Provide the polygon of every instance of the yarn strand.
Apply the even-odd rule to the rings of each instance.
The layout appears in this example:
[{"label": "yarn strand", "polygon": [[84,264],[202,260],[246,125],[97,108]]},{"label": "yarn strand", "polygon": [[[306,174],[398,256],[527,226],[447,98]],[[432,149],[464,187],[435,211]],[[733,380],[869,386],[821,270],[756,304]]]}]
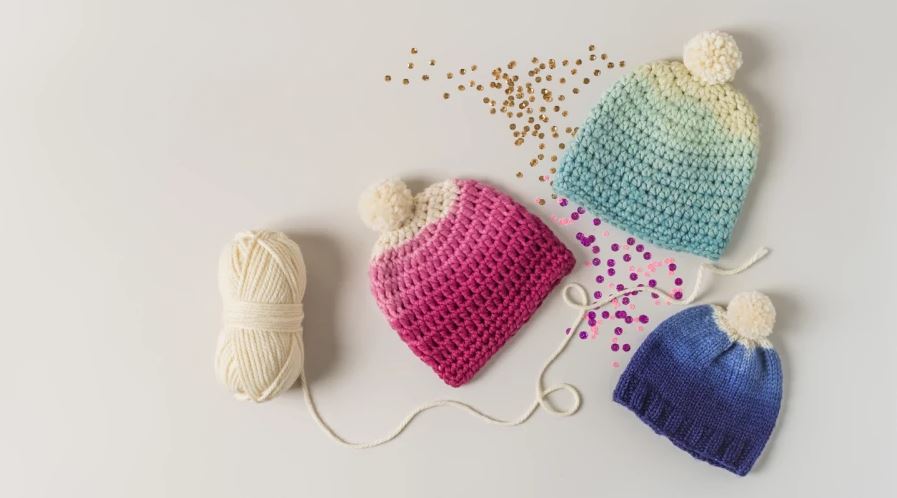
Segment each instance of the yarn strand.
[{"label": "yarn strand", "polygon": [[[318,426],[332,439],[338,443],[351,448],[362,449],[373,448],[394,440],[421,414],[435,408],[450,406],[460,409],[490,424],[509,427],[521,425],[530,419],[540,407],[553,415],[565,417],[575,414],[581,406],[582,397],[578,389],[569,383],[563,383],[544,389],[544,376],[548,369],[567,348],[577,329],[589,311],[598,309],[625,295],[645,291],[663,295],[672,300],[676,300],[673,296],[661,289],[640,287],[624,289],[595,302],[589,303],[587,290],[577,282],[564,286],[562,297],[567,305],[579,311],[575,320],[556,350],[550,355],[539,371],[537,378],[534,401],[518,418],[507,420],[489,414],[466,402],[450,399],[436,400],[416,407],[402,420],[394,430],[384,437],[368,442],[352,442],[340,435],[323,419],[318,410],[305,375],[302,375],[304,397],[308,409]],[[692,292],[687,299],[675,303],[682,306],[690,304],[698,297],[704,278],[705,270],[720,275],[736,275],[748,269],[768,254],[769,250],[762,246],[745,262],[734,268],[722,268],[704,262],[699,269]],[[567,409],[556,409],[549,401],[550,395],[562,390],[567,391],[572,396],[573,402]],[[575,291],[579,294],[574,299],[569,295],[570,291]]]},{"label": "yarn strand", "polygon": [[[565,382],[545,388],[545,376],[548,370],[566,350],[588,311],[603,307],[624,295],[650,291],[675,300],[668,292],[655,288],[637,287],[622,290],[591,303],[584,287],[576,283],[567,284],[562,291],[565,304],[578,311],[576,318],[561,342],[543,364],[536,377],[534,398],[518,418],[506,419],[494,416],[466,402],[450,399],[432,401],[413,409],[393,430],[383,437],[369,442],[353,442],[338,434],[322,417],[316,404],[304,369],[305,355],[302,327],[303,311],[302,302],[306,285],[305,265],[299,247],[285,235],[278,232],[260,231],[240,233],[222,254],[219,263],[219,285],[224,303],[223,328],[219,338],[216,356],[216,373],[221,381],[233,389],[237,398],[263,402],[276,396],[301,377],[306,405],[314,420],[329,437],[342,445],[354,448],[372,448],[391,441],[401,434],[420,414],[438,407],[451,406],[462,410],[488,423],[503,426],[516,426],[527,422],[540,407],[555,416],[571,416],[580,409],[582,398],[578,388]],[[762,248],[740,266],[728,269],[704,263],[699,269],[692,292],[685,300],[675,302],[679,305],[688,305],[698,297],[706,272],[724,275],[734,275],[744,271],[768,254],[767,248]],[[560,391],[568,391],[573,401],[568,405],[560,408],[551,403],[550,396]]]}]

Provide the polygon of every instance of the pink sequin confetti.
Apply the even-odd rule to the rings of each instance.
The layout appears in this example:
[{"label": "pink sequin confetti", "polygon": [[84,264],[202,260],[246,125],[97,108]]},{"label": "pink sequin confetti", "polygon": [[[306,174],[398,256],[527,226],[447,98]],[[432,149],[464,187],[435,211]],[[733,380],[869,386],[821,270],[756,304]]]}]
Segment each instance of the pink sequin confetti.
[{"label": "pink sequin confetti", "polygon": [[[597,301],[613,293],[626,292],[626,294],[611,300],[607,309],[591,311],[587,314],[589,331],[580,333],[580,338],[598,339],[598,319],[605,320],[613,334],[607,334],[610,349],[615,354],[626,354],[634,351],[652,322],[646,306],[670,305],[672,301],[654,293],[644,293],[647,299],[640,298],[641,291],[654,288],[667,289],[678,299],[682,299],[683,291],[682,287],[683,279],[677,275],[679,269],[673,257],[656,257],[645,245],[632,236],[616,241],[610,230],[596,231],[597,227],[603,227],[603,221],[597,217],[591,217],[587,211],[579,206],[574,206],[567,198],[558,198],[557,202],[567,217],[550,216],[560,225],[569,227],[587,257],[581,257],[583,268],[590,268],[596,285],[601,286],[601,290],[592,289],[590,295]],[[637,341],[632,341],[627,334],[640,333]]]}]

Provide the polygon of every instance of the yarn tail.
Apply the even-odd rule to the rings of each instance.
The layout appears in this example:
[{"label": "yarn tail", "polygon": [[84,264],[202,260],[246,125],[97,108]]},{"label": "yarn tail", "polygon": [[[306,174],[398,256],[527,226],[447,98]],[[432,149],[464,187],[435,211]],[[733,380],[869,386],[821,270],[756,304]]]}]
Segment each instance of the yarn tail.
[{"label": "yarn tail", "polygon": [[[535,398],[528,408],[516,419],[503,419],[489,414],[472,405],[462,401],[449,399],[432,401],[413,409],[398,425],[394,430],[382,438],[367,442],[353,442],[338,434],[321,416],[316,405],[306,375],[302,374],[304,398],[308,409],[316,423],[331,439],[344,446],[359,449],[373,448],[394,440],[407,428],[418,415],[432,409],[445,406],[454,406],[490,424],[505,426],[516,426],[525,423],[540,407],[551,414],[565,417],[575,414],[581,406],[581,394],[574,385],[563,383],[547,388],[544,387],[544,376],[548,369],[567,348],[577,329],[589,311],[598,309],[625,295],[649,291],[667,297],[683,307],[697,300],[704,278],[705,271],[721,275],[734,275],[744,272],[768,254],[769,250],[762,246],[747,260],[737,267],[726,269],[705,262],[699,269],[692,292],[685,300],[678,301],[666,291],[655,288],[628,288],[612,294],[599,301],[589,302],[587,292],[583,286],[577,283],[567,284],[563,290],[563,298],[567,305],[579,311],[569,331],[556,349],[548,358],[539,371],[537,378]],[[558,409],[549,402],[550,395],[563,390],[571,394],[573,402],[567,409]],[[570,291],[576,291],[577,295],[571,297]]]}]

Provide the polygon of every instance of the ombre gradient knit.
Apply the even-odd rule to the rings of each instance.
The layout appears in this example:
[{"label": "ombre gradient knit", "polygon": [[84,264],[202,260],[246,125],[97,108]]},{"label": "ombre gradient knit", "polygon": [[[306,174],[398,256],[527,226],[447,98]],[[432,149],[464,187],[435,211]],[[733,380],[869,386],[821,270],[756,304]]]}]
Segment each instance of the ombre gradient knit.
[{"label": "ombre gradient knit", "polygon": [[400,228],[382,233],[376,245],[369,272],[372,292],[379,306],[403,341],[449,385],[456,387],[468,382],[532,315],[558,282],[572,270],[575,262],[573,255],[542,221],[508,196],[485,184],[471,180],[451,180],[431,186],[415,196],[413,215]]},{"label": "ombre gradient knit", "polygon": [[615,84],[593,110],[568,149],[553,183],[555,190],[581,204],[607,221],[633,234],[660,246],[717,260],[725,250],[737,219],[757,162],[759,135],[757,118],[746,98],[727,84],[709,84],[692,75],[683,63],[662,61],[644,65]]},{"label": "ombre gradient knit", "polygon": [[738,332],[727,325],[721,309],[715,306],[705,305],[687,309],[662,322],[644,341],[620,378],[612,399],[633,411],[643,422],[695,457],[743,476],[749,472],[765,447],[776,423],[782,396],[782,371],[778,354],[764,340],[759,343],[738,338]]}]

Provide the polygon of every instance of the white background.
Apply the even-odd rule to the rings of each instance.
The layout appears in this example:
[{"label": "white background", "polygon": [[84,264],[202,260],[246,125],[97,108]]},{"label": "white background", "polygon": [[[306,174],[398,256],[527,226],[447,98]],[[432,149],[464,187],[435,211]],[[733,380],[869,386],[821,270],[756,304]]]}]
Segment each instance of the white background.
[{"label": "white background", "polygon": [[[0,2],[0,297],[1,309],[0,495],[5,497],[308,496],[893,496],[897,433],[897,352],[894,321],[895,110],[894,7],[890,2],[738,2],[488,2],[112,1],[5,1]],[[378,438],[419,402],[450,395],[470,400],[498,415],[515,416],[530,400],[535,371],[572,317],[556,294],[472,383],[456,391],[445,386],[396,339],[369,295],[365,268],[375,235],[359,222],[354,208],[359,191],[379,178],[401,176],[417,187],[449,177],[472,176],[500,186],[544,216],[557,211],[533,206],[532,199],[549,191],[532,176],[515,179],[532,154],[512,147],[506,120],[486,114],[476,96],[441,98],[443,79],[406,86],[383,82],[384,73],[400,77],[413,45],[443,69],[579,54],[593,41],[628,67],[607,72],[570,104],[572,124],[579,123],[609,84],[644,61],[679,57],[682,44],[695,33],[714,27],[734,33],[745,55],[734,85],[748,96],[762,120],[762,151],[756,180],[723,263],[737,263],[763,243],[774,249],[770,258],[742,277],[715,280],[705,299],[723,304],[735,291],[757,289],[770,293],[780,313],[774,342],[784,362],[786,390],[778,428],[754,471],[744,479],[697,461],[656,435],[609,397],[621,369],[614,369],[608,339],[576,342],[548,377],[578,384],[586,398],[580,413],[564,420],[540,412],[523,428],[490,427],[451,409],[428,413],[391,445],[370,451],[346,450],[323,437],[306,412],[299,388],[263,406],[236,401],[213,379],[212,356],[221,318],[215,268],[219,249],[238,230],[261,226],[285,231],[300,241],[309,268],[306,328],[308,371],[324,416],[351,439]],[[676,254],[688,281],[700,259]],[[572,230],[556,230],[573,247]],[[582,269],[568,280],[589,280]],[[650,309],[656,319],[674,311]]]}]

